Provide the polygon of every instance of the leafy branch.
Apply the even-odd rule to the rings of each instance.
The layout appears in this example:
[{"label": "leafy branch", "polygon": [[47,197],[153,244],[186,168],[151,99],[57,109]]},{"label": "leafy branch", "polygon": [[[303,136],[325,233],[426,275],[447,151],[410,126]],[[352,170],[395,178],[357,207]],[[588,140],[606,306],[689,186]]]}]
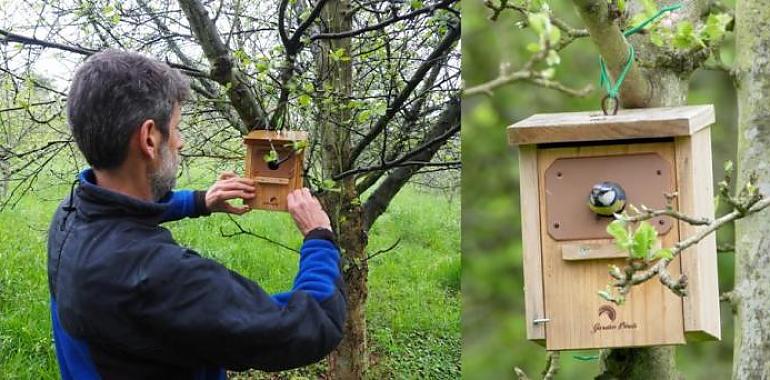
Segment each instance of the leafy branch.
[{"label": "leafy branch", "polygon": [[[560,351],[548,351],[546,358],[546,366],[542,373],[543,375],[543,380],[550,380],[554,379],[560,368],[559,364],[560,355]],[[517,367],[514,370],[518,380],[531,380],[524,371]]]},{"label": "leafy branch", "polygon": [[[491,0],[485,0],[485,6],[492,10],[491,20],[496,20],[502,11],[510,9],[526,17],[526,21],[520,21],[517,25],[521,28],[530,27],[538,36],[538,42],[531,42],[526,49],[535,54],[518,70],[511,70],[510,64],[501,65],[497,78],[465,89],[462,94],[469,96],[483,94],[491,96],[493,91],[499,87],[521,81],[529,82],[547,88],[553,89],[574,96],[586,96],[593,90],[593,86],[588,85],[581,89],[575,89],[553,79],[556,67],[562,62],[558,52],[579,38],[588,37],[588,32],[584,29],[575,29],[562,20],[553,16],[548,7],[544,5],[540,11],[534,12],[526,7],[510,3],[506,0],[502,0],[497,4]],[[547,65],[546,69],[537,69],[543,64]]]},{"label": "leafy branch", "polygon": [[[670,262],[686,249],[696,244],[725,225],[761,211],[770,206],[770,199],[764,197],[756,185],[758,179],[755,173],[750,175],[746,185],[737,190],[735,194],[730,194],[734,164],[727,162],[725,166],[725,179],[718,184],[717,200],[726,202],[732,207],[732,211],[716,219],[700,218],[685,215],[673,209],[674,194],[667,195],[667,205],[665,209],[657,210],[642,208],[642,210],[634,209],[635,215],[616,215],[617,220],[610,223],[607,230],[620,248],[629,252],[628,265],[622,269],[614,265],[610,267],[609,274],[615,280],[607,289],[598,292],[600,297],[620,305],[633,286],[644,283],[657,275],[662,284],[679,296],[687,296],[687,278],[684,274],[675,279],[667,269]],[[703,227],[695,235],[676,243],[673,247],[657,249],[658,239],[653,228],[646,221],[662,214],[686,223]],[[626,227],[630,223],[640,222],[634,232]],[[617,294],[613,292],[613,288],[617,290]]]}]

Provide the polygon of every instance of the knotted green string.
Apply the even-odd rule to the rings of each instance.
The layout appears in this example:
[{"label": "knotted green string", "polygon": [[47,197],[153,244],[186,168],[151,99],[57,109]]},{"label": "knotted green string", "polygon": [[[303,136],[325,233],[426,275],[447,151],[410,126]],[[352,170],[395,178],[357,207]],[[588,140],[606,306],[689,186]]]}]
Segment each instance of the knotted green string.
[{"label": "knotted green string", "polygon": [[[600,86],[604,87],[608,97],[616,99],[618,98],[620,88],[635,59],[635,48],[629,43],[629,49],[628,58],[621,71],[615,83],[612,84],[603,58],[599,55],[600,71]],[[627,30],[623,34],[625,38],[640,31],[666,13],[677,10],[683,6],[679,3],[661,9],[655,14],[636,26]]]}]

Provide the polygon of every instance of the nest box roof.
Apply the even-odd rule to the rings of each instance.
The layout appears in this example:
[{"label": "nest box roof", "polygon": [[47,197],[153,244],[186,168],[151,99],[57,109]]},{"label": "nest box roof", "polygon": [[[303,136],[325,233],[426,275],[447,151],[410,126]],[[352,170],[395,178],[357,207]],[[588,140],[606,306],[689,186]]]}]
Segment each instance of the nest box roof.
[{"label": "nest box roof", "polygon": [[617,115],[606,116],[600,111],[541,114],[537,114],[508,127],[507,131],[509,144],[514,145],[587,141],[598,141],[689,136],[713,123],[715,118],[713,105],[687,106],[620,110]]},{"label": "nest box roof", "polygon": [[290,131],[258,130],[254,130],[244,137],[244,141],[247,143],[255,143],[261,141],[269,140],[281,142],[282,141],[298,141],[307,140],[309,134],[305,131]]}]

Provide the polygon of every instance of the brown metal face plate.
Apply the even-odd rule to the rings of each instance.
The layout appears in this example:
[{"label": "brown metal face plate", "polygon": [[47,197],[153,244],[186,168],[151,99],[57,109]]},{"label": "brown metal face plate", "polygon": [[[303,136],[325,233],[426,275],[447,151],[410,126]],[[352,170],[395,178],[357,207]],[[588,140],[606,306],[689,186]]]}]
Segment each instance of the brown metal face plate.
[{"label": "brown metal face plate", "polygon": [[[664,193],[674,192],[672,165],[656,153],[567,158],[558,158],[545,171],[545,207],[549,235],[557,241],[595,239],[609,238],[605,227],[614,219],[595,215],[587,206],[588,196],[594,184],[604,181],[616,182],[624,189],[627,197],[627,205],[644,206],[657,209],[664,208],[666,204]],[[665,234],[672,228],[672,220],[667,217],[658,217],[649,221],[657,230],[659,235]]]}]

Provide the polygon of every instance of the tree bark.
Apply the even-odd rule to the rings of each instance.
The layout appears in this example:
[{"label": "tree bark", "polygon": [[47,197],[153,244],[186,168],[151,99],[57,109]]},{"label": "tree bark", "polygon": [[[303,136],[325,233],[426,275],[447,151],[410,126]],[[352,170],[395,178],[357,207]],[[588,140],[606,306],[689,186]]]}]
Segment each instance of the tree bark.
[{"label": "tree bark", "polygon": [[[624,107],[635,108],[682,105],[686,103],[688,90],[689,76],[702,58],[682,55],[677,57],[663,56],[664,52],[653,45],[645,35],[632,38],[630,42],[623,36],[617,20],[610,19],[607,2],[602,0],[574,0],[581,17],[584,21],[591,37],[605,61],[611,74],[616,77],[628,58],[628,42],[633,44],[638,58],[650,62],[667,62],[667,66],[644,70],[638,67],[638,61],[630,70],[621,88],[621,99]],[[674,357],[675,351],[674,347],[649,347],[605,350],[602,355],[601,372],[597,379],[613,379],[644,380],[648,379],[671,380],[680,378],[676,369]],[[700,16],[705,5],[705,1],[693,1],[677,11],[677,20],[689,20],[695,23]],[[638,2],[626,2],[631,14],[638,12],[643,8]]]},{"label": "tree bark", "polygon": [[[737,1],[736,14],[736,46],[737,54],[735,63],[738,103],[738,186],[744,186],[752,172],[759,175],[758,187],[763,194],[770,194],[770,166],[767,159],[770,154],[770,20],[770,0],[748,1]],[[770,242],[767,238],[770,214],[765,211],[736,222],[736,271],[735,275],[736,323],[733,372],[733,379],[770,379],[770,296]]]},{"label": "tree bark", "polygon": [[[338,191],[325,192],[322,200],[332,219],[343,256],[343,273],[347,297],[347,315],[343,340],[330,358],[330,376],[336,379],[361,379],[368,368],[365,304],[368,294],[367,280],[368,276],[368,265],[365,259],[368,240],[363,217],[363,212],[353,177],[348,177],[337,182]],[[319,106],[319,123],[322,145],[323,178],[331,178],[348,167],[352,148],[351,135],[345,124],[351,117],[349,108],[345,107],[345,99],[352,97],[352,60],[331,59],[329,52],[343,49],[349,58],[351,44],[349,38],[324,40],[318,52],[318,76],[333,92],[332,97],[335,101],[323,103]],[[349,0],[328,0],[321,15],[328,32],[336,33],[352,30],[352,17]]]}]

